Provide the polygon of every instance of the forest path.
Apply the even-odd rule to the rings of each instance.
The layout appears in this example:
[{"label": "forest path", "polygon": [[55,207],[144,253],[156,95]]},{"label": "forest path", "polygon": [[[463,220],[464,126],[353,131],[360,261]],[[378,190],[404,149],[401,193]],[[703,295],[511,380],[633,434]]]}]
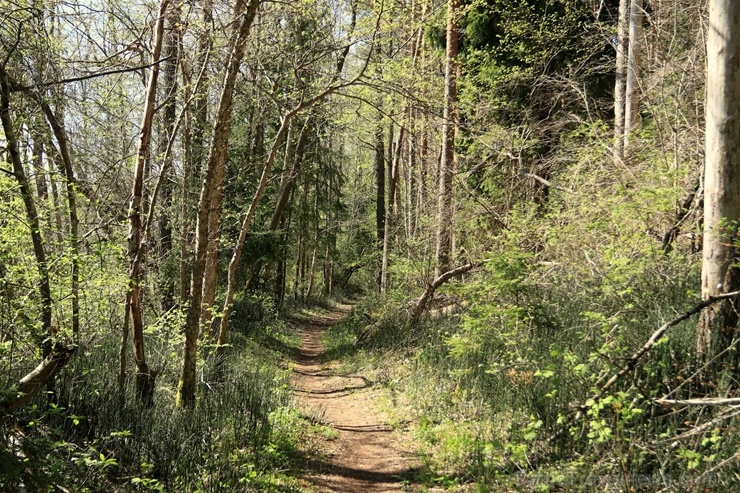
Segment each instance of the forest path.
[{"label": "forest path", "polygon": [[310,462],[306,481],[316,492],[377,493],[409,491],[409,482],[418,468],[418,463],[404,444],[410,443],[407,435],[390,427],[386,415],[379,409],[378,400],[380,392],[362,375],[340,375],[337,361],[326,361],[321,336],[323,331],[342,320],[351,311],[351,305],[339,305],[326,315],[296,322],[300,329],[302,342],[294,361],[293,384],[303,414],[337,430],[338,439],[325,442],[323,456]]}]

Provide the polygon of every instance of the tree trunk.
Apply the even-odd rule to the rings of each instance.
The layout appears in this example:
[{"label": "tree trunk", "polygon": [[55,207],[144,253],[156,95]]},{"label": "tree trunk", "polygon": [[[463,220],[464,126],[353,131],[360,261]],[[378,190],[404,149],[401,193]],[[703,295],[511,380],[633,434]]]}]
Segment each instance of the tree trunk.
[{"label": "tree trunk", "polygon": [[[329,295],[333,289],[333,274],[332,257],[336,242],[336,233],[333,227],[334,223],[332,216],[332,212],[336,213],[339,208],[337,203],[337,207],[331,207],[327,210],[325,219],[326,241],[323,266],[323,287],[322,291],[324,295]],[[327,204],[333,204],[334,198],[334,175],[332,174],[329,178],[327,185]]]},{"label": "tree trunk", "polygon": [[279,257],[277,264],[277,271],[275,281],[275,301],[278,308],[281,307],[284,300],[285,294],[287,267],[287,251],[286,247],[288,235],[286,230],[287,230],[291,215],[289,210],[287,217],[283,216],[280,224],[280,228]]},{"label": "tree trunk", "polygon": [[[145,247],[143,243],[143,231],[145,227],[142,221],[144,195],[145,165],[149,155],[159,72],[159,64],[155,63],[151,69],[137,152],[137,158],[131,195],[130,214],[130,228],[128,240],[129,280],[126,307],[130,312],[134,360],[137,369],[136,378],[137,395],[144,406],[153,405],[153,396],[155,372],[150,371],[146,362],[144,342],[144,329],[142,299],[141,266],[145,253]],[[154,62],[159,60],[163,41],[165,17],[169,0],[162,0],[159,7],[152,57]]]},{"label": "tree trunk", "polygon": [[202,303],[200,327],[206,340],[210,340],[213,336],[211,327],[215,314],[214,301],[215,303],[218,260],[218,252],[220,244],[222,202],[223,193],[222,188],[225,166],[220,166],[214,176],[214,193],[209,207],[208,232],[208,239],[205,268],[202,284]]},{"label": "tree trunk", "polygon": [[293,114],[289,113],[284,119],[276,136],[256,190],[247,212],[242,222],[238,239],[233,249],[233,253],[228,267],[227,282],[227,287],[218,334],[217,345],[217,356],[221,356],[228,340],[229,328],[229,319],[236,288],[237,269],[240,261],[246,236],[250,229],[258,205],[267,185],[275,158],[281,145],[288,131]]},{"label": "tree trunk", "polygon": [[[706,126],[703,256],[702,269],[702,298],[706,300],[713,296],[737,290],[740,285],[740,278],[737,263],[736,247],[740,205],[740,149],[737,144],[740,140],[740,66],[740,2],[733,0],[713,0],[710,4],[707,40]],[[698,328],[697,350],[707,360],[726,348],[733,339],[738,320],[735,304],[733,300],[712,305],[704,310]]]},{"label": "tree trunk", "polygon": [[[191,229],[193,221],[192,217],[197,213],[191,199],[201,178],[201,174],[206,160],[204,143],[207,132],[209,83],[207,66],[209,62],[212,40],[210,27],[212,23],[212,0],[205,0],[203,6],[203,25],[207,26],[200,38],[198,44],[198,60],[201,72],[200,77],[200,84],[195,85],[193,97],[193,115],[188,120],[189,130],[186,134],[186,153],[189,158],[186,163],[183,181],[181,213],[182,217],[181,237],[180,288],[180,302],[183,306],[188,300],[190,293],[191,263],[189,259],[193,253],[189,247],[192,240]],[[190,87],[190,81],[186,80],[185,86]]]},{"label": "tree trunk", "polygon": [[20,408],[24,405],[46,385],[53,380],[56,376],[70,360],[74,352],[74,348],[70,348],[57,343],[50,352],[36,368],[22,378],[14,387],[12,392],[4,392],[0,400],[0,425],[2,425],[7,416]]},{"label": "tree trunk", "polygon": [[26,214],[39,277],[38,291],[42,306],[41,319],[43,357],[49,357],[52,352],[52,302],[48,266],[44,244],[41,234],[41,226],[33,196],[32,189],[23,167],[15,132],[15,126],[10,114],[10,96],[11,90],[9,77],[5,70],[4,66],[0,66],[0,119],[5,135],[5,144],[12,166],[14,177],[18,183]]},{"label": "tree trunk", "polygon": [[624,159],[629,159],[629,146],[631,138],[631,134],[635,128],[639,115],[638,111],[640,90],[639,73],[639,68],[641,56],[641,32],[643,5],[643,0],[631,0],[629,28],[629,50],[627,60],[627,70],[625,112],[624,115]]},{"label": "tree trunk", "polygon": [[[385,294],[388,288],[388,276],[390,245],[392,238],[393,229],[397,219],[396,214],[399,178],[398,173],[400,162],[401,151],[405,130],[404,126],[400,126],[398,132],[396,140],[389,148],[389,157],[393,156],[389,162],[388,171],[388,201],[384,225],[383,252],[381,266],[381,275],[380,294]],[[391,129],[391,143],[393,133]]]},{"label": "tree trunk", "polygon": [[[382,255],[384,246],[386,213],[385,208],[385,165],[382,121],[379,121],[376,128],[375,137],[375,167],[376,189],[376,205],[375,209],[376,215],[376,224],[377,244],[378,252]],[[378,290],[382,292],[382,266],[381,270],[378,274]],[[378,115],[379,120],[382,115]]]},{"label": "tree trunk", "polygon": [[[79,246],[79,222],[76,203],[77,191],[77,183],[72,164],[72,160],[66,131],[63,125],[63,119],[59,117],[43,97],[32,89],[23,89],[24,93],[38,105],[50,127],[57,142],[56,157],[52,159],[57,165],[60,173],[64,178],[68,206],[69,224],[68,237],[72,267],[71,272],[71,318],[72,332],[76,340],[79,335],[79,283],[80,269]],[[8,79],[11,87],[19,87],[16,82]],[[53,144],[48,140],[48,147],[53,149]],[[37,138],[44,138],[40,133]],[[61,224],[61,217],[57,220]]]},{"label": "tree trunk", "polygon": [[176,401],[178,406],[193,408],[195,403],[197,340],[201,315],[202,289],[208,241],[209,206],[215,193],[217,170],[224,165],[228,142],[231,119],[233,96],[236,80],[246,48],[246,42],[255,16],[261,0],[250,0],[248,6],[245,0],[236,0],[234,8],[234,24],[235,28],[234,39],[221,92],[217,114],[214,124],[210,151],[200,196],[196,226],[195,255],[192,272],[190,294],[185,326],[185,339],[182,366]]},{"label": "tree trunk", "polygon": [[625,116],[626,93],[628,44],[629,36],[629,13],[631,0],[620,0],[619,5],[619,14],[617,31],[617,35],[615,40],[616,58],[616,76],[614,96],[614,158],[615,164],[622,164],[624,160]]},{"label": "tree trunk", "polygon": [[64,178],[68,206],[69,224],[69,239],[71,262],[71,316],[72,332],[78,343],[80,328],[79,289],[80,268],[79,243],[79,221],[77,211],[77,183],[72,164],[72,160],[66,131],[63,126],[62,120],[58,118],[49,105],[39,97],[38,100],[57,141],[59,158],[59,170]]},{"label": "tree trunk", "polygon": [[436,253],[436,277],[449,270],[451,258],[452,204],[452,186],[454,167],[454,150],[456,91],[456,82],[458,47],[457,4],[458,0],[448,0],[447,23],[447,38],[445,80],[445,94],[443,124],[442,152],[439,177],[438,215]]},{"label": "tree trunk", "polygon": [[406,203],[407,215],[407,236],[410,240],[415,238],[418,214],[418,187],[419,187],[417,175],[417,137],[416,133],[417,127],[417,114],[416,107],[409,107],[409,125],[408,148],[407,191]]},{"label": "tree trunk", "polygon": [[32,164],[37,192],[40,203],[44,203],[48,197],[48,187],[46,181],[46,172],[43,161],[43,157],[45,152],[44,137],[45,130],[44,125],[43,118],[38,114],[33,117],[33,122],[30,129],[31,137],[33,142],[32,149]]},{"label": "tree trunk", "polygon": [[163,43],[163,58],[170,58],[164,63],[163,72],[163,96],[165,100],[163,111],[164,130],[159,137],[157,154],[166,160],[162,165],[163,181],[161,192],[159,224],[160,249],[159,253],[160,261],[164,268],[160,269],[161,285],[161,304],[163,311],[167,311],[174,306],[174,299],[175,281],[168,268],[170,261],[169,257],[172,250],[172,227],[170,217],[170,209],[172,201],[173,190],[172,181],[169,176],[172,168],[172,155],[166,151],[174,137],[178,86],[177,81],[177,70],[179,58],[180,32],[179,5],[173,5],[167,20],[168,26]]}]

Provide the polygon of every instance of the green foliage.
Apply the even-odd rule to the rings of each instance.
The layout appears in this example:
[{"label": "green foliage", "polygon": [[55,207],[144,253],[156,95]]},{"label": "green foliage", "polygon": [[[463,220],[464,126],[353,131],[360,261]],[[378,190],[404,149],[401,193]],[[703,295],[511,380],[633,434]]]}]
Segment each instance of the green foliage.
[{"label": "green foliage", "polygon": [[[58,404],[45,413],[40,406],[27,409],[21,421],[27,423],[22,434],[11,428],[3,428],[3,439],[18,445],[7,451],[2,472],[3,489],[22,483],[28,485],[78,485],[79,491],[99,491],[111,488],[114,483],[126,483],[134,491],[216,491],[247,487],[262,491],[292,491],[296,482],[282,472],[301,442],[296,421],[285,421],[291,412],[286,372],[277,368],[279,352],[268,343],[273,337],[289,337],[287,329],[273,320],[274,327],[252,332],[249,339],[237,336],[232,356],[222,366],[224,381],[201,381],[197,409],[190,411],[174,409],[174,393],[178,369],[169,364],[171,353],[182,343],[168,331],[166,324],[146,330],[152,354],[150,365],[159,370],[154,408],[143,408],[137,403],[131,383],[122,398],[116,386],[115,366],[103,362],[115,361],[117,339],[105,336],[78,350],[85,358],[76,360],[57,385]],[[211,374],[205,361],[204,375]],[[295,345],[295,338],[286,340]]]}]

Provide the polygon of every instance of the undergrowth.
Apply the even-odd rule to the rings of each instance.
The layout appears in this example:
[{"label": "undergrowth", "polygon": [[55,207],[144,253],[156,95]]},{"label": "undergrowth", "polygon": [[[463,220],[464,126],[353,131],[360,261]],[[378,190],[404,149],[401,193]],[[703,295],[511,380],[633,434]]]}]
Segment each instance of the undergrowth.
[{"label": "undergrowth", "polygon": [[[104,491],[168,491],[191,492],[256,491],[301,491],[293,471],[305,448],[303,420],[294,407],[283,360],[297,346],[299,337],[277,317],[276,309],[263,299],[241,299],[236,304],[231,349],[219,372],[214,372],[214,362],[209,356],[199,362],[198,404],[193,410],[175,409],[174,400],[179,369],[172,364],[180,350],[182,341],[177,330],[178,320],[167,320],[147,330],[151,351],[150,366],[158,371],[154,406],[147,408],[138,403],[130,376],[123,396],[118,390],[116,368],[118,339],[110,335],[99,337],[79,347],[74,361],[55,384],[55,404],[47,406],[48,396],[41,396],[19,416],[13,426],[2,427],[2,440],[9,445],[0,458],[0,491],[15,491],[22,485],[29,491]],[[221,380],[212,375],[226,375]]]},{"label": "undergrowth", "polygon": [[[346,365],[368,372],[386,391],[387,400],[397,422],[410,423],[429,471],[428,485],[470,491],[660,491],[726,491],[738,468],[732,463],[738,443],[733,433],[725,433],[730,414],[695,408],[679,410],[662,408],[653,401],[670,393],[674,399],[695,395],[703,389],[695,375],[695,319],[675,326],[646,357],[600,401],[589,399],[661,325],[696,303],[696,262],[679,256],[658,254],[626,265],[614,257],[614,262],[583,266],[538,264],[536,256],[510,244],[505,251],[493,255],[477,275],[446,287],[438,298],[451,307],[458,300],[457,313],[426,318],[408,333],[402,329],[407,306],[392,297],[370,297],[357,306],[349,318],[328,332],[326,342],[333,357],[343,356]],[[557,440],[549,441],[583,403],[587,406],[586,416]],[[369,331],[371,336],[355,347],[356,337]],[[694,433],[694,426],[708,423],[706,427]]]}]

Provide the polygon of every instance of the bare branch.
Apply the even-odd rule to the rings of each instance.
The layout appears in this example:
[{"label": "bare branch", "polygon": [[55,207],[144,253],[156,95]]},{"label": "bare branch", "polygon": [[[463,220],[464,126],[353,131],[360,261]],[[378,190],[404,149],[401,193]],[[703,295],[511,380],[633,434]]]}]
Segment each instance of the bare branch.
[{"label": "bare branch", "polygon": [[167,57],[161,58],[154,62],[148,64],[140,65],[133,67],[128,67],[98,72],[81,76],[57,80],[28,85],[22,85],[15,83],[11,85],[11,92],[26,91],[31,89],[35,89],[76,82],[112,75],[138,71],[142,69],[151,68],[172,58],[171,56]]},{"label": "bare branch", "polygon": [[740,406],[740,398],[724,398],[708,397],[710,398],[688,399],[684,400],[662,399],[655,399],[655,403],[663,406],[672,407],[699,406],[715,406],[719,407],[724,406]]},{"label": "bare branch", "polygon": [[[611,377],[600,389],[596,394],[589,398],[586,402],[592,401],[593,402],[600,400],[613,385],[625,375],[634,369],[641,358],[652,349],[668,330],[683,321],[700,312],[705,308],[723,300],[734,298],[740,295],[740,291],[735,291],[715,296],[713,296],[699,303],[681,315],[668,322],[655,331],[644,345],[634,353],[618,372]],[[575,415],[547,439],[549,444],[560,437],[571,427],[581,420],[590,406],[584,403],[577,407],[578,410]]]}]

